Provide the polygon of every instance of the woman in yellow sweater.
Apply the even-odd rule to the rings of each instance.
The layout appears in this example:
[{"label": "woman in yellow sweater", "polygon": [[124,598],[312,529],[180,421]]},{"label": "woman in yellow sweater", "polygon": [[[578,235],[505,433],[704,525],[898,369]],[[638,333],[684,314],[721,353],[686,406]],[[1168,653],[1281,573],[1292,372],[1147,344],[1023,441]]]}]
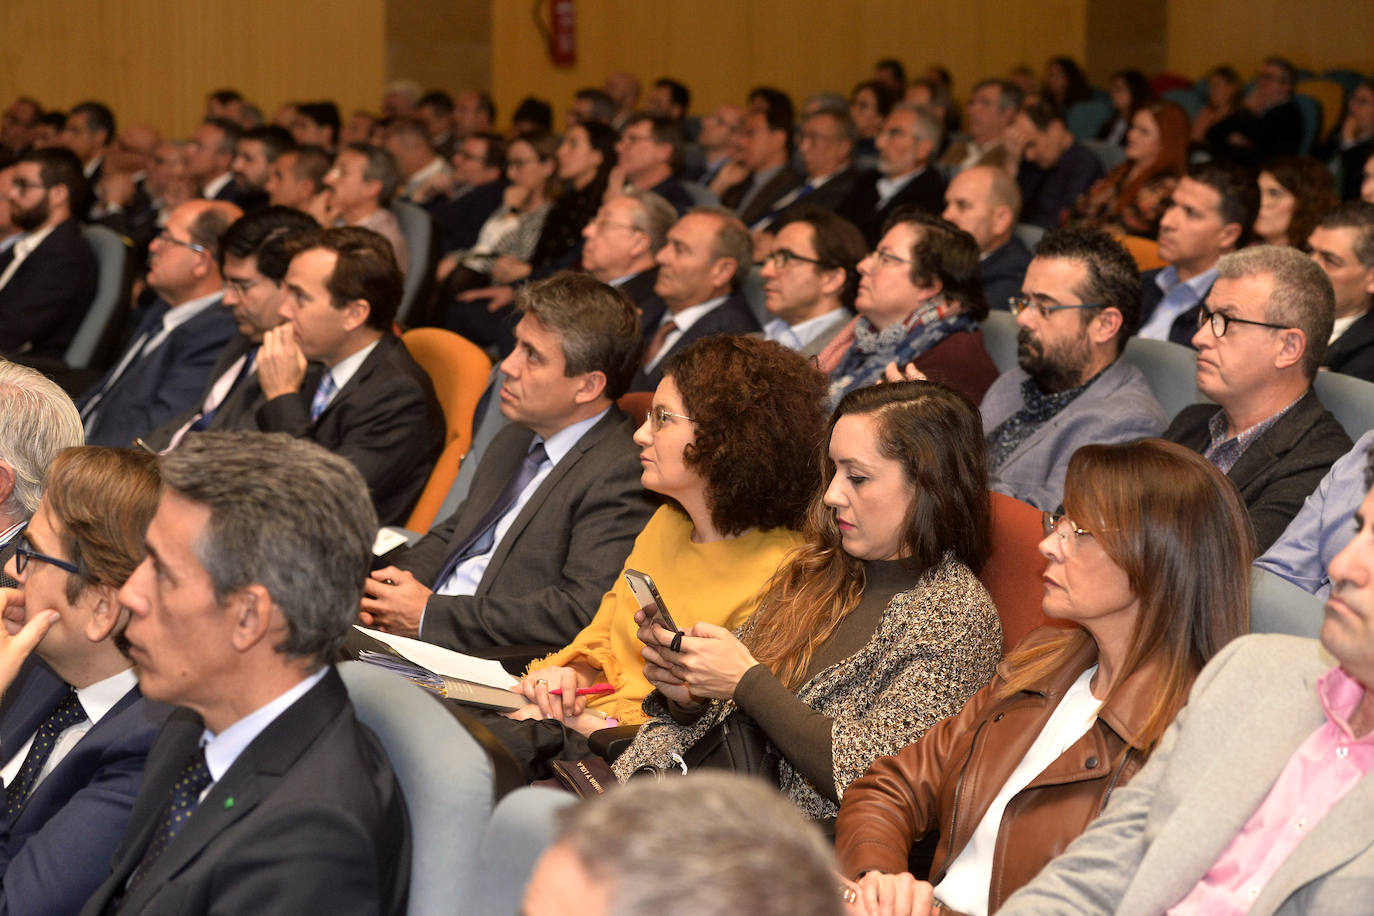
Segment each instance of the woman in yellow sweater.
[{"label": "woman in yellow sweater", "polygon": [[[651,575],[676,624],[685,629],[700,621],[733,628],[747,620],[772,575],[800,541],[796,530],[802,522],[818,469],[819,445],[824,433],[825,378],[802,357],[777,344],[757,338],[719,336],[700,339],[669,359],[649,413],[634,439],[642,447],[643,486],[668,498],[638,537],[625,566]],[[622,575],[604,598],[594,619],[567,647],[533,664],[517,689],[531,702],[510,717],[524,721],[497,731],[538,778],[537,760],[587,756],[581,736],[612,724],[634,724],[646,719],[640,705],[652,689],[645,679],[634,614],[640,609]],[[610,693],[577,697],[576,689],[608,683]]]}]

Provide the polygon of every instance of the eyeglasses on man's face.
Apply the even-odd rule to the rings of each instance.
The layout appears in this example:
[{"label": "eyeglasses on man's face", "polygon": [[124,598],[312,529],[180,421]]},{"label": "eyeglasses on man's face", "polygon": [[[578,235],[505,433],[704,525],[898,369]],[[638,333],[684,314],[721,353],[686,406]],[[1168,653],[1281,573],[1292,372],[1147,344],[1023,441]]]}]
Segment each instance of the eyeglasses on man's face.
[{"label": "eyeglasses on man's face", "polygon": [[1287,330],[1289,326],[1246,319],[1229,316],[1217,311],[1212,311],[1202,304],[1199,308],[1198,317],[1198,326],[1199,330],[1209,325],[1215,338],[1222,338],[1226,333],[1229,324],[1236,324],[1249,325],[1279,330]]},{"label": "eyeglasses on man's face", "polygon": [[201,245],[191,241],[185,241],[177,239],[164,230],[156,236],[154,240],[161,244],[167,244],[174,245],[186,248],[196,252],[208,255],[210,250]]},{"label": "eyeglasses on man's face", "polygon": [[886,267],[899,265],[912,265],[915,263],[912,259],[903,258],[891,252],[884,248],[879,247],[868,255],[877,267]]},{"label": "eyeglasses on man's face", "polygon": [[1063,310],[1075,310],[1103,308],[1101,304],[1083,304],[1049,305],[1033,300],[1029,297],[1022,295],[1009,297],[1008,303],[1013,314],[1018,316],[1028,308],[1033,307],[1040,318],[1047,319],[1051,313]]},{"label": "eyeglasses on man's face", "polygon": [[69,562],[34,551],[26,536],[21,535],[16,545],[14,553],[16,570],[19,574],[24,572],[30,560],[41,562],[57,567],[73,574],[79,574],[80,570],[77,566]]},{"label": "eyeglasses on man's face", "polygon": [[823,267],[823,262],[819,259],[801,255],[786,248],[774,248],[765,259],[765,263],[771,265],[776,269],[784,269],[792,262],[802,262]]}]

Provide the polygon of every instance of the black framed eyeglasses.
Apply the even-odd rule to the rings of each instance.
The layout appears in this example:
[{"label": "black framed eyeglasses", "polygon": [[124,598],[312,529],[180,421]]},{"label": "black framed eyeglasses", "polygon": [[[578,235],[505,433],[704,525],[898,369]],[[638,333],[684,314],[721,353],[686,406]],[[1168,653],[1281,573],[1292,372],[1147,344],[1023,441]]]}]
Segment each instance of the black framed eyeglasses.
[{"label": "black framed eyeglasses", "polygon": [[824,262],[819,259],[801,255],[786,248],[774,248],[765,259],[765,263],[770,264],[777,269],[784,269],[793,261],[806,263],[819,266],[824,266]]},{"label": "black framed eyeglasses", "polygon": [[1105,307],[1100,304],[1083,304],[1049,305],[1033,301],[1029,296],[1013,296],[1008,298],[1008,303],[1013,314],[1018,316],[1028,308],[1034,307],[1038,315],[1043,319],[1047,319],[1051,313],[1063,310],[1097,309]]},{"label": "black framed eyeglasses", "polygon": [[26,536],[21,535],[16,545],[14,553],[16,571],[20,573],[24,572],[30,560],[34,560],[52,565],[73,574],[80,574],[80,569],[72,563],[34,551]]},{"label": "black framed eyeglasses", "polygon": [[1199,308],[1198,319],[1198,328],[1200,329],[1210,324],[1211,331],[1216,338],[1222,338],[1225,334],[1228,327],[1232,323],[1256,326],[1279,330],[1287,330],[1290,326],[1244,319],[1226,315],[1218,311],[1212,311],[1202,304]]},{"label": "black framed eyeglasses", "polygon": [[47,189],[51,186],[41,181],[36,182],[20,177],[16,177],[11,180],[12,187],[21,195],[32,189]]}]

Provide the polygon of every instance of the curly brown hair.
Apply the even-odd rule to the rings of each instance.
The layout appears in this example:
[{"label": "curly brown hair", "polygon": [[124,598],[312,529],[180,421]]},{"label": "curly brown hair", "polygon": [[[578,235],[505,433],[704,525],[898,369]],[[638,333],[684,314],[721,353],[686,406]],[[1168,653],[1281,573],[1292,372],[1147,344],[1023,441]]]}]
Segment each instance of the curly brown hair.
[{"label": "curly brown hair", "polygon": [[672,379],[679,392],[685,409],[695,422],[695,439],[684,452],[684,463],[706,481],[706,500],[715,528],[730,537],[752,529],[800,528],[819,474],[818,446],[824,434],[824,406],[827,393],[827,378],[804,357],[774,342],[743,336],[721,335],[700,339],[669,358],[663,375]]}]

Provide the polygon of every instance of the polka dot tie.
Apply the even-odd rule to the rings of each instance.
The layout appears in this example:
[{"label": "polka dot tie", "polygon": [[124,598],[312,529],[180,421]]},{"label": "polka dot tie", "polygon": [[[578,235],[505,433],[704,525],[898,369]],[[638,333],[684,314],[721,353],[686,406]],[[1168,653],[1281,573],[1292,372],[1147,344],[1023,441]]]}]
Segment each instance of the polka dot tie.
[{"label": "polka dot tie", "polygon": [[196,750],[183,767],[174,783],[169,798],[158,815],[158,826],[128,887],[129,892],[141,881],[177,834],[187,823],[197,807],[201,793],[213,782],[206,763],[203,747]]},{"label": "polka dot tie", "polygon": [[70,727],[86,721],[87,717],[78,700],[74,689],[70,689],[67,693],[38,728],[20,771],[6,788],[7,813],[12,823],[34,786],[60,735]]}]

